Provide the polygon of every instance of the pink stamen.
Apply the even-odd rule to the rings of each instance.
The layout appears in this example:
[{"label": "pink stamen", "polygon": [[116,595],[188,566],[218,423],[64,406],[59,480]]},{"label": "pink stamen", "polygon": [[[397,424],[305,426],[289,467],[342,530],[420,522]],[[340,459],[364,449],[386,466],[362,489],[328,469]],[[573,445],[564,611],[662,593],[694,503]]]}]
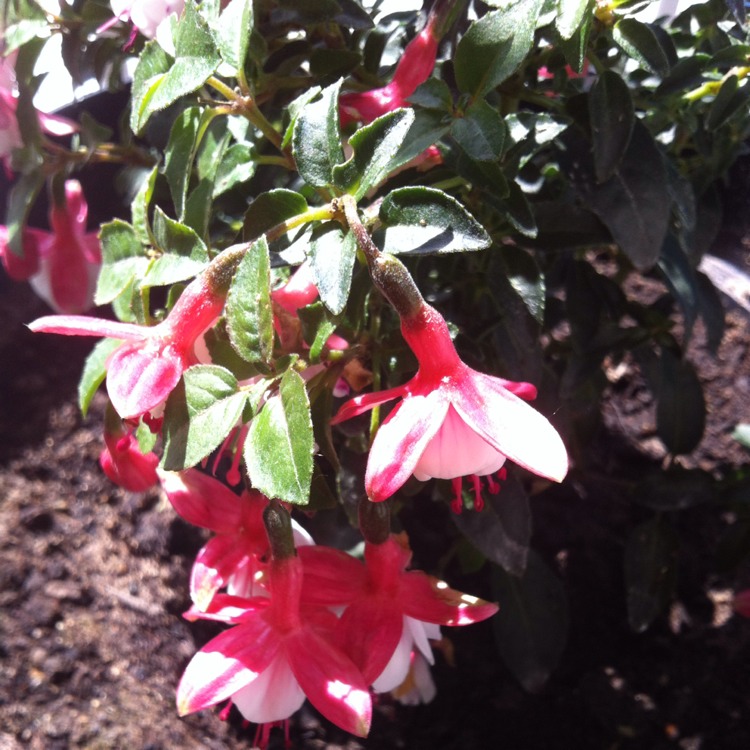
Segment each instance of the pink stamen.
[{"label": "pink stamen", "polygon": [[502,468],[498,470],[497,474],[498,480],[502,481],[506,480],[508,475],[507,469],[503,466]]},{"label": "pink stamen", "polygon": [[233,704],[231,699],[229,699],[226,705],[222,709],[219,714],[220,721],[227,721],[229,717],[231,709]]},{"label": "pink stamen", "polygon": [[489,493],[496,496],[500,491],[501,487],[499,483],[495,481],[491,474],[486,476]]},{"label": "pink stamen", "polygon": [[462,477],[456,477],[451,480],[454,496],[454,497],[450,504],[451,510],[456,514],[461,514],[463,506],[462,493]]},{"label": "pink stamen", "polygon": [[482,490],[480,478],[476,475],[471,475],[470,478],[473,486],[474,496],[474,510],[478,512],[482,511],[484,507],[484,501],[481,492]]}]

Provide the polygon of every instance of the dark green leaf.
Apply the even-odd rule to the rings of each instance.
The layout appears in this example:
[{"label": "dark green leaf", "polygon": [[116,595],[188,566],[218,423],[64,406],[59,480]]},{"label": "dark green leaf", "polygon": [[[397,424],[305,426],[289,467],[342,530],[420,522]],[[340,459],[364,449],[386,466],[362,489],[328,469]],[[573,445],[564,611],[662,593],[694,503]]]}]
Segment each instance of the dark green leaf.
[{"label": "dark green leaf", "polygon": [[659,388],[656,417],[658,434],[671,454],[686,454],[693,450],[701,440],[705,429],[706,409],[702,386],[691,363],[678,357],[668,349],[663,349],[661,355],[661,383]]},{"label": "dark green leaf", "polygon": [[717,489],[715,480],[707,473],[699,469],[685,469],[678,466],[674,466],[666,471],[659,471],[647,476],[636,484],[632,493],[633,501],[657,511],[680,510],[713,500],[716,494]]},{"label": "dark green leaf", "polygon": [[520,248],[512,245],[506,245],[498,254],[498,261],[504,267],[506,276],[511,286],[523,302],[531,316],[539,323],[543,323],[546,293],[545,279],[532,255]]},{"label": "dark green leaf", "polygon": [[247,393],[239,390],[237,380],[230,371],[215,365],[196,365],[185,371],[183,378],[184,385],[174,391],[168,400],[165,411],[163,427],[164,451],[162,465],[165,470],[181,470],[195,465],[205,458],[222,443],[239,421],[248,398]]},{"label": "dark green leaf", "polygon": [[312,477],[314,444],[309,402],[303,378],[293,370],[288,370],[281,379],[278,394],[268,399],[257,417],[252,420],[244,448],[244,455],[248,474],[254,487],[269,497],[296,504],[303,505],[308,504]]},{"label": "dark green leaf", "polygon": [[351,283],[352,271],[356,254],[356,241],[352,232],[344,233],[341,226],[336,222],[326,222],[313,231],[309,254],[311,267],[321,300],[334,316],[342,312],[347,302]]},{"label": "dark green leaf", "polygon": [[517,70],[531,48],[538,19],[544,0],[518,0],[502,10],[490,11],[472,24],[457,45],[454,60],[456,80],[460,90],[478,98],[495,88]]},{"label": "dark green leaf", "polygon": [[447,84],[443,81],[437,78],[428,78],[424,83],[419,86],[413,94],[409,97],[408,101],[421,107],[438,110],[444,113],[450,113],[453,106],[453,100],[451,91]]},{"label": "dark green leaf", "polygon": [[190,227],[200,236],[206,236],[212,206],[213,178],[203,178],[191,192],[185,205],[185,210],[183,220],[184,224]]},{"label": "dark green leaf", "polygon": [[350,139],[350,145],[354,151],[353,155],[346,163],[333,167],[333,179],[336,184],[359,200],[372,188],[380,184],[396,166],[395,159],[414,120],[414,112],[410,109],[398,109],[379,118],[355,132]]},{"label": "dark green leaf", "polygon": [[458,201],[440,190],[424,187],[408,187],[397,189],[388,194],[381,204],[379,218],[385,230],[383,251],[394,254],[436,254],[480,250],[489,246],[491,241],[485,230]]},{"label": "dark green leaf", "polygon": [[244,223],[244,238],[249,241],[256,239],[273,227],[295,216],[305,213],[308,209],[307,200],[300,194],[291,190],[281,189],[275,189],[259,195],[251,204],[246,213]]},{"label": "dark green leaf", "polygon": [[747,111],[747,105],[750,98],[750,88],[746,83],[740,88],[737,75],[731,75],[723,79],[720,89],[710,107],[706,120],[706,128],[711,131],[720,127],[738,111]]},{"label": "dark green leaf", "polygon": [[119,219],[102,225],[100,236],[103,264],[98,279],[95,302],[98,306],[111,302],[117,297],[135,280],[140,280],[151,262],[145,255],[144,249],[135,231],[131,225]]},{"label": "dark green leaf", "polygon": [[106,365],[107,360],[112,353],[124,343],[120,340],[108,338],[104,338],[96,344],[86,359],[78,386],[78,400],[82,415],[86,416],[92,399],[98,388],[105,379],[107,370]]},{"label": "dark green leaf", "polygon": [[422,156],[425,150],[437,143],[449,130],[451,118],[443,113],[435,110],[416,110],[413,124],[407,132],[399,149],[390,166],[391,170],[407,165],[414,160]]},{"label": "dark green leaf", "polygon": [[594,4],[592,0],[556,0],[556,8],[555,27],[561,38],[565,40],[570,39],[577,31],[586,17],[593,14],[593,8]]},{"label": "dark green leaf", "polygon": [[322,90],[319,99],[305,105],[297,117],[294,127],[292,140],[294,157],[300,174],[307,183],[316,187],[329,186],[333,181],[333,168],[344,161],[344,156],[339,128],[338,98],[341,84],[340,80]]},{"label": "dark green leaf", "polygon": [[233,145],[226,150],[220,162],[214,179],[213,192],[214,198],[230,190],[239,184],[247,182],[255,173],[254,151],[252,147],[247,144],[238,143]]},{"label": "dark green leaf", "polygon": [[666,523],[657,518],[635,528],[628,539],[625,549],[624,565],[629,625],[636,632],[643,632],[661,612],[665,610],[672,597],[675,583],[678,541],[674,532]]},{"label": "dark green leaf", "polygon": [[165,152],[165,160],[164,173],[167,180],[177,216],[183,218],[187,191],[190,179],[197,138],[201,121],[202,111],[200,107],[190,107],[183,111],[175,120],[171,130],[169,139]]},{"label": "dark green leaf", "polygon": [[685,332],[685,342],[689,341],[698,313],[699,308],[697,282],[694,270],[691,266],[686,255],[672,234],[666,236],[658,262],[658,265],[672,294],[679,305],[684,316]]},{"label": "dark green leaf", "polygon": [[569,620],[567,600],[560,581],[535,552],[530,550],[525,571],[522,577],[513,576],[498,567],[493,570],[493,593],[502,606],[493,619],[494,630],[499,651],[505,663],[526,690],[533,693],[540,690],[559,661],[566,642]]},{"label": "dark green leaf", "polygon": [[499,565],[508,573],[514,576],[523,576],[529,551],[528,547],[532,529],[531,514],[527,495],[520,482],[516,478],[512,477],[502,483],[501,492],[495,496],[491,496],[482,511],[463,512],[459,514],[452,514],[452,519],[461,532],[490,560]]},{"label": "dark green leaf", "polygon": [[528,238],[534,238],[538,232],[533,212],[520,186],[515,182],[508,182],[507,187],[507,194],[503,199],[487,193],[486,198],[490,204],[502,213],[513,229]]},{"label": "dark green leaf", "polygon": [[156,247],[162,253],[151,265],[143,279],[142,286],[165,286],[194,277],[204,269],[209,260],[207,249],[200,237],[190,228],[169,218],[157,207],[154,214],[153,227],[153,236]]},{"label": "dark green leaf", "polygon": [[597,182],[603,182],[611,176],[620,164],[629,144],[634,122],[634,109],[629,89],[624,81],[615,71],[606,70],[598,77],[592,88],[588,99],[593,146],[594,164]]},{"label": "dark green leaf", "polygon": [[708,276],[700,272],[696,272],[697,291],[700,314],[706,328],[706,336],[708,349],[715,355],[723,338],[725,327],[725,311],[719,293]]},{"label": "dark green leaf", "polygon": [[236,70],[240,70],[244,68],[250,38],[253,28],[253,0],[231,0],[222,12],[215,30],[216,41],[221,55],[224,61]]},{"label": "dark green leaf", "polygon": [[247,251],[241,262],[231,286],[226,306],[227,327],[231,343],[241,357],[250,363],[269,363],[272,353],[274,332],[270,288],[270,263],[268,247],[265,236],[261,236]]},{"label": "dark green leaf", "polygon": [[624,18],[617,22],[613,29],[613,38],[615,42],[627,54],[652,73],[661,77],[668,76],[670,69],[669,58],[658,37],[650,26],[633,18]]},{"label": "dark green leaf", "polygon": [[464,113],[463,117],[455,119],[451,127],[451,134],[456,140],[460,147],[473,159],[480,161],[496,161],[502,153],[504,147],[506,135],[506,128],[505,123],[498,111],[483,100],[476,100]]}]

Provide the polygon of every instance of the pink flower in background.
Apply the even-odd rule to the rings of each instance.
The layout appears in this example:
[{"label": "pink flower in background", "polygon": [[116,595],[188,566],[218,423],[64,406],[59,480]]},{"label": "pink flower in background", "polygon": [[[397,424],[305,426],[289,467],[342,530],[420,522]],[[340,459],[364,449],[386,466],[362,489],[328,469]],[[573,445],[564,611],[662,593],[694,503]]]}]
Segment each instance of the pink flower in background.
[{"label": "pink flower in background", "polygon": [[62,334],[106,337],[125,340],[123,344],[111,355],[107,363],[107,388],[110,399],[117,413],[124,419],[138,418],[162,405],[188,367],[199,362],[195,347],[202,334],[214,325],[222,312],[225,300],[225,293],[214,289],[203,274],[192,281],[185,289],[165,320],[152,327],[84,316],[66,315],[42,317],[29,325],[31,331]]},{"label": "pink flower in background", "polygon": [[111,0],[110,4],[117,20],[131,21],[136,29],[146,37],[152,39],[156,37],[159,26],[172,15],[179,17],[183,12],[185,5],[185,0]]},{"label": "pink flower in background", "polygon": [[305,571],[305,586],[302,602],[328,606],[347,605],[337,627],[337,642],[360,669],[367,683],[380,692],[392,690],[402,684],[408,675],[414,653],[418,652],[431,664],[434,658],[428,641],[440,638],[439,625],[458,626],[479,622],[495,614],[498,606],[449,588],[447,584],[418,571],[407,571],[412,552],[393,534],[383,544],[365,543],[365,565],[345,553],[316,546],[301,548],[297,550]]},{"label": "pink flower in background", "polygon": [[501,469],[508,458],[534,473],[561,482],[568,470],[568,457],[560,436],[547,419],[520,398],[534,398],[537,390],[528,383],[516,383],[480,373],[468,367],[457,354],[444,319],[433,307],[423,303],[414,315],[402,318],[402,334],[419,361],[419,370],[409,382],[389,390],[358,396],[346,403],[331,422],[338,423],[393,399],[402,398],[377,431],[370,451],[365,480],[368,497],[375,502],[385,500],[400,488],[413,473],[420,481],[432,478],[452,479],[460,503],[461,476],[489,476]]},{"label": "pink flower in background", "polygon": [[101,264],[101,251],[97,233],[85,231],[88,208],[79,181],[69,179],[65,184],[65,206],[52,205],[49,216],[52,231],[26,228],[22,236],[23,259],[16,256],[8,246],[6,227],[0,227],[0,256],[8,274],[15,280],[28,280],[35,292],[57,312],[69,314],[83,312],[92,306],[96,284]]},{"label": "pink flower in background", "polygon": [[283,721],[301,707],[306,697],[328,719],[346,731],[359,736],[367,736],[371,719],[371,700],[367,685],[356,666],[333,642],[336,616],[326,608],[300,607],[303,576],[302,564],[297,556],[271,561],[269,572],[270,599],[234,597],[217,593],[205,617],[233,624],[231,628],[209,641],[188,664],[177,689],[177,705],[181,716],[230,699],[248,721],[265,724]]}]

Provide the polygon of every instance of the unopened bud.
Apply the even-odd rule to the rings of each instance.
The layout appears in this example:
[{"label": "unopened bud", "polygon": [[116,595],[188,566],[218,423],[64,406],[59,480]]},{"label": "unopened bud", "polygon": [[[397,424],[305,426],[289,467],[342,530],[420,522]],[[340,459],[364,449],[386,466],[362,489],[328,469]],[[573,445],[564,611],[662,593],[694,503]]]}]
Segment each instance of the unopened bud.
[{"label": "unopened bud", "polygon": [[369,264],[371,277],[375,285],[384,295],[395,309],[401,318],[408,318],[414,315],[424,304],[424,300],[412,277],[402,262],[392,255],[382,253],[377,257],[371,260]]}]

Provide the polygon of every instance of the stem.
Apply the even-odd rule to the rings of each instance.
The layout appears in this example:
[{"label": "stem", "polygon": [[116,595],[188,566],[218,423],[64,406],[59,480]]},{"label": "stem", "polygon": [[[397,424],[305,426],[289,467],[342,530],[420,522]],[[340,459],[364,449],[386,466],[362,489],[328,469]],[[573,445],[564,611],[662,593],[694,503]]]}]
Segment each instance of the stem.
[{"label": "stem", "polygon": [[206,82],[209,85],[231,102],[236,103],[243,98],[240,95],[229,86],[219,79],[211,75]]}]

